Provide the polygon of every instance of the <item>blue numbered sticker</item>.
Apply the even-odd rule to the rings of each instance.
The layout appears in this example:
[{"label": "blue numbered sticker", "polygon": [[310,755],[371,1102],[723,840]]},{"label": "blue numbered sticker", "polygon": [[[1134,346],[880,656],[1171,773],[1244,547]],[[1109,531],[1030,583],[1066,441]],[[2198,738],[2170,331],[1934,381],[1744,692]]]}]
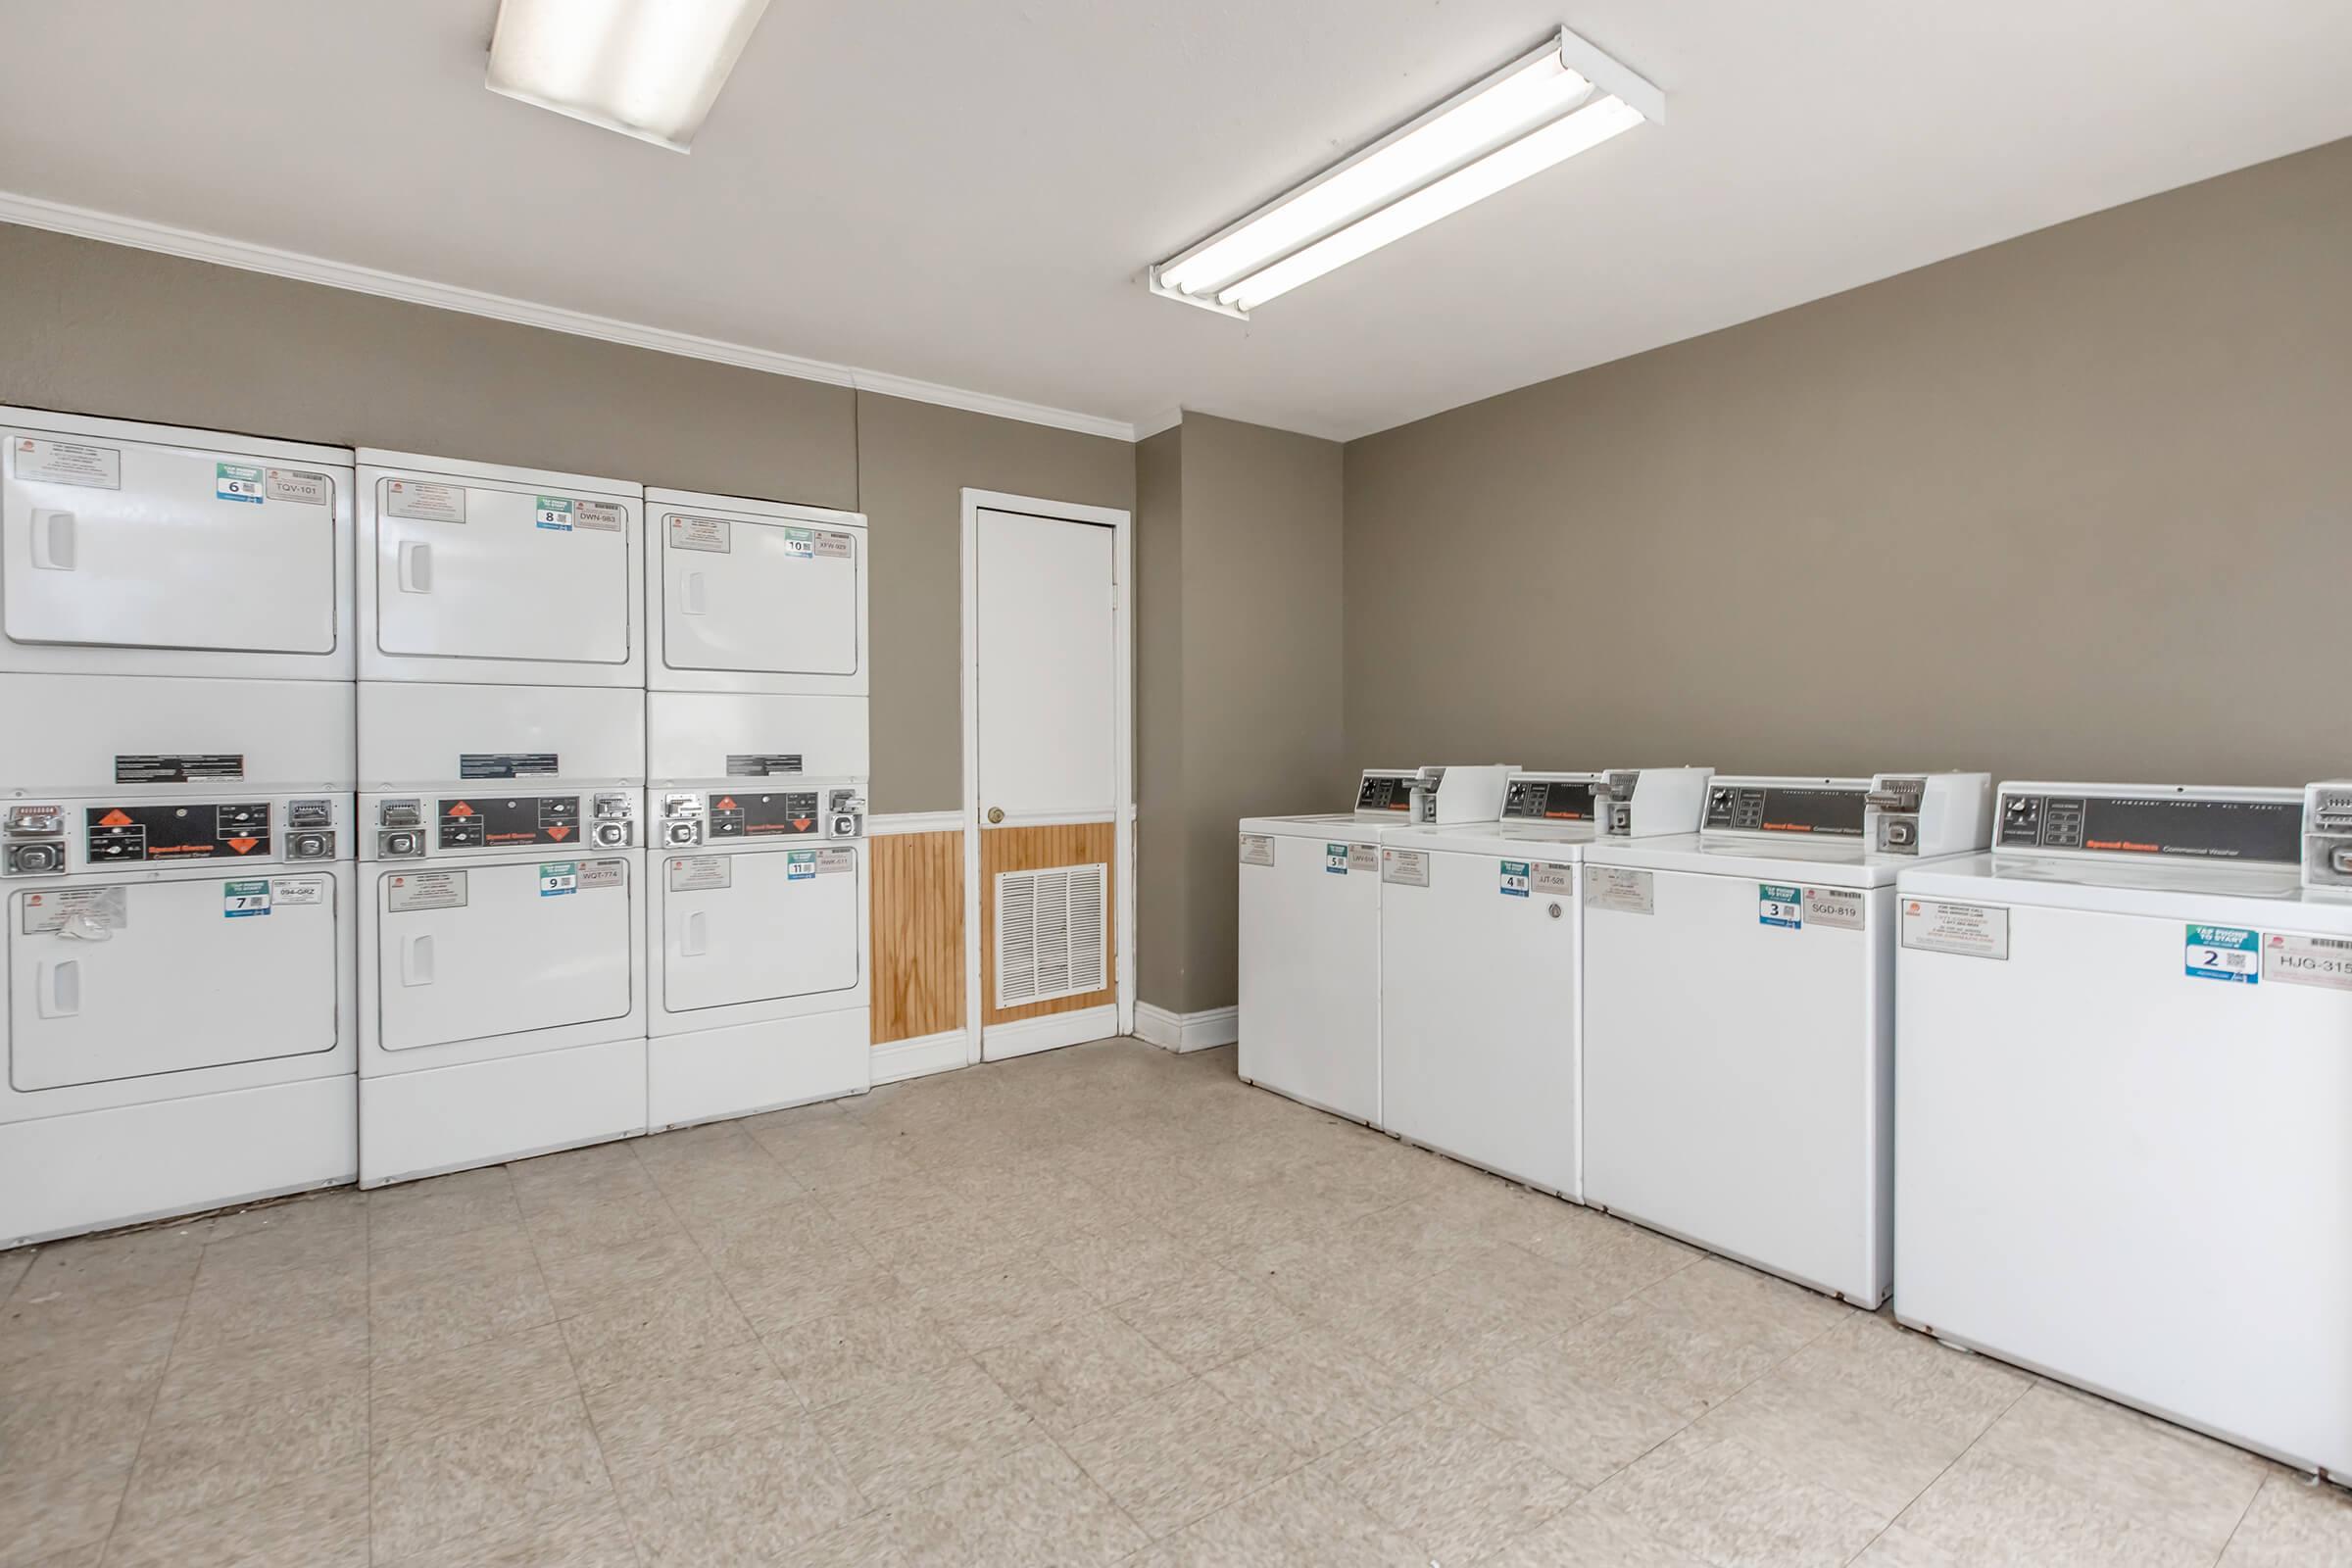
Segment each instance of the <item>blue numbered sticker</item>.
[{"label": "blue numbered sticker", "polygon": [[1526,898],[1530,896],[1530,864],[1525,861],[1504,859],[1499,861],[1498,893],[1503,896]]},{"label": "blue numbered sticker", "polygon": [[216,463],[216,496],[220,500],[263,505],[265,499],[264,474],[260,466]]},{"label": "blue numbered sticker", "polygon": [[1803,891],[1797,886],[1759,883],[1758,888],[1758,918],[1760,924],[1789,929],[1801,929],[1803,922]]},{"label": "blue numbered sticker", "polygon": [[271,911],[270,885],[266,879],[227,881],[223,883],[223,917],[268,916]]},{"label": "blue numbered sticker", "polygon": [[2184,972],[2187,977],[2258,985],[2261,979],[2260,932],[2245,928],[2190,924],[2185,926],[2184,953]]},{"label": "blue numbered sticker", "polygon": [[569,532],[573,530],[573,501],[567,498],[537,496],[535,500],[535,522],[539,529]]},{"label": "blue numbered sticker", "polygon": [[575,894],[579,887],[578,862],[546,862],[539,865],[539,895],[543,898]]},{"label": "blue numbered sticker", "polygon": [[814,877],[817,873],[817,854],[813,851],[787,851],[787,880],[798,880]]},{"label": "blue numbered sticker", "polygon": [[1326,874],[1347,874],[1348,870],[1349,854],[1348,844],[1326,843]]}]

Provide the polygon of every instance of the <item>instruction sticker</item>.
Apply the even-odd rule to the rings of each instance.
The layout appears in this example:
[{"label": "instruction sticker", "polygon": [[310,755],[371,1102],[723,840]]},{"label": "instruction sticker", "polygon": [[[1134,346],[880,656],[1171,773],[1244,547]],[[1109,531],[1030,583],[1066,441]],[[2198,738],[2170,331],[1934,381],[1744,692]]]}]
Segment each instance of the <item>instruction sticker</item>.
[{"label": "instruction sticker", "polygon": [[1802,921],[1807,924],[1833,928],[1863,930],[1865,907],[1862,894],[1858,890],[1807,887],[1803,891]]},{"label": "instruction sticker", "polygon": [[395,517],[462,523],[467,522],[467,491],[464,486],[397,478],[385,480],[385,510]]},{"label": "instruction sticker", "polygon": [[1530,896],[1531,869],[1528,861],[1503,859],[1498,861],[1498,876],[1497,891],[1501,896],[1526,898]]},{"label": "instruction sticker", "polygon": [[1801,929],[1804,921],[1804,894],[1801,888],[1795,886],[1758,883],[1758,918],[1759,924],[1789,929]]},{"label": "instruction sticker", "polygon": [[534,526],[543,530],[569,532],[573,530],[573,502],[568,498],[538,496],[535,498]]},{"label": "instruction sticker", "polygon": [[2184,950],[2184,972],[2187,977],[2244,984],[2259,984],[2262,974],[2260,932],[2253,929],[2193,924],[2185,925]]},{"label": "instruction sticker", "polygon": [[668,862],[667,887],[670,892],[698,891],[728,888],[732,886],[731,858],[719,856],[677,857]]},{"label": "instruction sticker", "polygon": [[259,466],[246,466],[216,462],[216,495],[219,500],[254,504],[264,504],[264,471]]},{"label": "instruction sticker", "polygon": [[2010,956],[2010,910],[2005,907],[1944,901],[1905,899],[1902,908],[1901,945],[1906,948],[2005,961]]},{"label": "instruction sticker", "polygon": [[731,524],[723,519],[677,514],[668,515],[667,548],[710,553],[731,553]]},{"label": "instruction sticker", "polygon": [[1532,888],[1535,893],[1550,896],[1567,896],[1573,892],[1574,871],[1572,864],[1557,862],[1534,862],[1532,866]]},{"label": "instruction sticker", "polygon": [[813,540],[813,553],[816,558],[848,560],[854,559],[855,545],[854,536],[848,533],[828,531],[817,531]]},{"label": "instruction sticker", "polygon": [[15,478],[119,490],[121,486],[121,457],[120,450],[84,444],[20,436],[15,443],[13,471]]},{"label": "instruction sticker", "polygon": [[1382,854],[1382,880],[1387,883],[1427,888],[1430,884],[1429,858],[1426,852],[1384,850]]},{"label": "instruction sticker", "polygon": [[1273,836],[1260,834],[1242,834],[1239,838],[1239,863],[1246,865],[1272,866],[1275,862],[1275,850]]},{"label": "instruction sticker", "polygon": [[789,851],[787,855],[787,880],[801,880],[813,878],[817,873],[816,851]]},{"label": "instruction sticker", "polygon": [[223,885],[223,917],[268,916],[271,909],[271,890],[269,880],[228,880]]},{"label": "instruction sticker", "polygon": [[270,895],[274,905],[282,906],[312,906],[325,903],[327,879],[321,876],[306,876],[274,879],[270,883]]},{"label": "instruction sticker", "polygon": [[577,886],[582,890],[591,890],[621,887],[625,884],[625,859],[612,858],[579,863]]},{"label": "instruction sticker", "polygon": [[582,530],[617,533],[625,531],[626,510],[620,503],[578,500],[572,506],[572,520],[575,527]]},{"label": "instruction sticker", "polygon": [[121,887],[89,889],[52,890],[26,893],[22,900],[22,925],[25,935],[56,932],[71,924],[80,929],[122,930],[127,926],[126,892]]},{"label": "instruction sticker", "polygon": [[1328,874],[1347,874],[1349,868],[1349,847],[1345,844],[1327,842],[1325,853],[1325,869]]},{"label": "instruction sticker", "polygon": [[2272,982],[2352,991],[2352,940],[2273,933],[2263,940],[2263,972]]},{"label": "instruction sticker", "polygon": [[539,896],[543,898],[571,895],[578,891],[580,883],[578,862],[544,862],[539,865],[538,886]]},{"label": "instruction sticker", "polygon": [[388,878],[386,888],[387,909],[404,912],[466,906],[468,903],[466,873],[463,871],[401,872]]},{"label": "instruction sticker", "polygon": [[264,471],[264,493],[268,501],[323,506],[330,504],[332,497],[332,482],[326,474],[308,471],[271,467]]},{"label": "instruction sticker", "polygon": [[1587,906],[1642,915],[1654,915],[1654,874],[1647,871],[1603,866],[1588,868],[1585,901]]}]

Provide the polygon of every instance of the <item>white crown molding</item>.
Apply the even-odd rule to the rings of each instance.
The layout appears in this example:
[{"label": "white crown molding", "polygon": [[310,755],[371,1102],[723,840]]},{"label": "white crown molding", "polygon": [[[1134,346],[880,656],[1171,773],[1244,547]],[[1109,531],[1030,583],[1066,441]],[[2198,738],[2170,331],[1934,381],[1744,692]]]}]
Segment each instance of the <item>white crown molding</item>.
[{"label": "white crown molding", "polygon": [[1127,422],[597,316],[0,190],[0,222],[14,223],[435,308],[981,414],[1128,442],[1138,439],[1134,426]]},{"label": "white crown molding", "polygon": [[1168,409],[1136,422],[1134,426],[1134,439],[1139,442],[1177,426],[1182,422],[1184,416],[1182,407]]}]

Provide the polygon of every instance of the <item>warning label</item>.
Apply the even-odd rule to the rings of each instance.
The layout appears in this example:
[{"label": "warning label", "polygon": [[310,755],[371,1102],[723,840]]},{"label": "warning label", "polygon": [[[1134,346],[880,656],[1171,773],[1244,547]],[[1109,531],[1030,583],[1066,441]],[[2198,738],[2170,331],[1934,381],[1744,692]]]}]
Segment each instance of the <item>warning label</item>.
[{"label": "warning label", "polygon": [[1908,949],[2001,960],[2010,957],[2010,910],[2006,907],[1935,900],[1907,899],[1902,902],[1901,945]]},{"label": "warning label", "polygon": [[708,553],[731,553],[731,525],[723,519],[670,514],[667,517],[666,541],[668,548]]},{"label": "warning label", "polygon": [[670,892],[698,891],[732,887],[731,857],[699,856],[672,858],[667,865],[667,887]]},{"label": "warning label", "polygon": [[397,873],[385,878],[386,906],[392,912],[409,912],[467,906],[467,873],[461,871],[421,871]]},{"label": "warning label", "polygon": [[127,926],[126,890],[118,886],[106,888],[35,891],[22,896],[22,929],[26,935],[61,931],[70,925],[85,932],[122,930]]},{"label": "warning label", "polygon": [[111,489],[121,488],[121,455],[118,449],[19,435],[14,442],[13,475],[18,479]]},{"label": "warning label", "polygon": [[457,523],[467,522],[467,490],[463,486],[400,478],[384,479],[384,510],[395,517]]},{"label": "warning label", "polygon": [[1647,871],[1609,867],[1588,867],[1585,901],[1587,907],[1643,915],[1654,915],[1654,874]]},{"label": "warning label", "polygon": [[1382,879],[1384,883],[1405,886],[1426,887],[1430,886],[1429,857],[1425,852],[1391,850],[1383,850],[1382,855]]},{"label": "warning label", "polygon": [[120,784],[146,783],[177,783],[214,779],[241,779],[244,771],[242,754],[141,754],[137,755],[118,755],[114,760],[116,782]]},{"label": "warning label", "polygon": [[1239,863],[1244,865],[1272,866],[1275,862],[1274,839],[1271,835],[1257,834],[1241,834],[1239,840]]}]

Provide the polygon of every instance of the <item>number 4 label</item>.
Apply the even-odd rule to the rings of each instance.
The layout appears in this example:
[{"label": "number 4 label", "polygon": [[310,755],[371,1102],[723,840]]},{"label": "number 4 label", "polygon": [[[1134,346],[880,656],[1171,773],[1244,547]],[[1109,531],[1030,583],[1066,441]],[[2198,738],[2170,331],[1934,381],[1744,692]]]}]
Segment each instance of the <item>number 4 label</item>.
[{"label": "number 4 label", "polygon": [[2184,971],[2188,977],[2247,984],[2260,983],[2260,932],[2243,928],[2190,924],[2185,927]]}]

